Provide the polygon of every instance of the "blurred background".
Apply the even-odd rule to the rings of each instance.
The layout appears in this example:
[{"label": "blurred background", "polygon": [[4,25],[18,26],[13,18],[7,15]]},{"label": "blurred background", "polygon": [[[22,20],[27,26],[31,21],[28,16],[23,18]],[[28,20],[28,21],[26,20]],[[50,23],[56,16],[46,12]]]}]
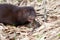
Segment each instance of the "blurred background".
[{"label": "blurred background", "polygon": [[[30,6],[34,7],[35,10],[37,14],[37,16],[35,20],[39,22],[41,26],[34,31],[36,32],[32,32],[34,33],[29,36],[27,35],[28,33],[31,29],[25,28],[26,27],[21,28],[11,27],[12,26],[4,27],[6,26],[0,27],[1,32],[0,30],[0,40],[60,40],[60,0],[0,0],[0,4],[6,4],[4,3],[8,4],[6,3],[11,4],[21,7],[24,6]],[[3,27],[3,31],[2,29]],[[8,34],[8,35],[7,36],[7,34]],[[13,36],[12,37],[12,35],[13,35]]]}]

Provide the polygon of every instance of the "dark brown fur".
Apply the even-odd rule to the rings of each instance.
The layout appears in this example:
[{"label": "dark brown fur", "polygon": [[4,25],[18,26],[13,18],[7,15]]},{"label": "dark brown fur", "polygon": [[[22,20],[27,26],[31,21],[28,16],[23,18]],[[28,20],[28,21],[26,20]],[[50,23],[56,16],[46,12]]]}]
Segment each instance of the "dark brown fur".
[{"label": "dark brown fur", "polygon": [[19,25],[24,25],[29,23],[33,21],[34,20],[35,20],[36,15],[35,11],[33,7],[19,7],[14,5],[8,4],[0,4],[0,23],[2,23],[6,25],[6,24],[18,26]]}]

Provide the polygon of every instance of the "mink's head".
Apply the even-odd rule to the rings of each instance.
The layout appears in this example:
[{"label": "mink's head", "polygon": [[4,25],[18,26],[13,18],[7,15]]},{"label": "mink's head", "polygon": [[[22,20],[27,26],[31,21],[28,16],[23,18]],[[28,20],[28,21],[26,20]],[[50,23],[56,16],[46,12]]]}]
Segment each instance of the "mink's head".
[{"label": "mink's head", "polygon": [[33,7],[20,7],[19,14],[18,13],[19,17],[20,15],[19,20],[20,18],[25,21],[32,22],[34,19],[35,21],[36,13]]}]

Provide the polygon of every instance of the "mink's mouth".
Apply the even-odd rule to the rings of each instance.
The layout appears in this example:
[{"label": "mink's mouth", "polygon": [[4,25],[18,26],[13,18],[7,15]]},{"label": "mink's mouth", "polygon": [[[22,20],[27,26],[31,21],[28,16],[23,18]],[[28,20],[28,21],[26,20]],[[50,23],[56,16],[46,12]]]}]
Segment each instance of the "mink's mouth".
[{"label": "mink's mouth", "polygon": [[28,19],[29,22],[33,22],[31,21],[35,20],[35,16],[29,16]]},{"label": "mink's mouth", "polygon": [[34,20],[32,19],[28,19],[29,22],[32,22]]},{"label": "mink's mouth", "polygon": [[28,18],[28,22],[33,22],[34,20],[34,18],[30,18],[29,20]]}]

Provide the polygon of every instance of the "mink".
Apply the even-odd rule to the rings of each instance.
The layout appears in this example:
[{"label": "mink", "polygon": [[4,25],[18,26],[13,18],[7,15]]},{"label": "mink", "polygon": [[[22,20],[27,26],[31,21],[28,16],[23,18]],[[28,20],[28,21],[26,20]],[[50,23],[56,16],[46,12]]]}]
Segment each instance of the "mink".
[{"label": "mink", "polygon": [[0,4],[0,23],[3,23],[5,25],[15,25],[16,26],[28,24],[35,20],[36,16],[36,13],[33,7],[29,6],[25,6],[21,7],[15,5],[9,4]]}]

